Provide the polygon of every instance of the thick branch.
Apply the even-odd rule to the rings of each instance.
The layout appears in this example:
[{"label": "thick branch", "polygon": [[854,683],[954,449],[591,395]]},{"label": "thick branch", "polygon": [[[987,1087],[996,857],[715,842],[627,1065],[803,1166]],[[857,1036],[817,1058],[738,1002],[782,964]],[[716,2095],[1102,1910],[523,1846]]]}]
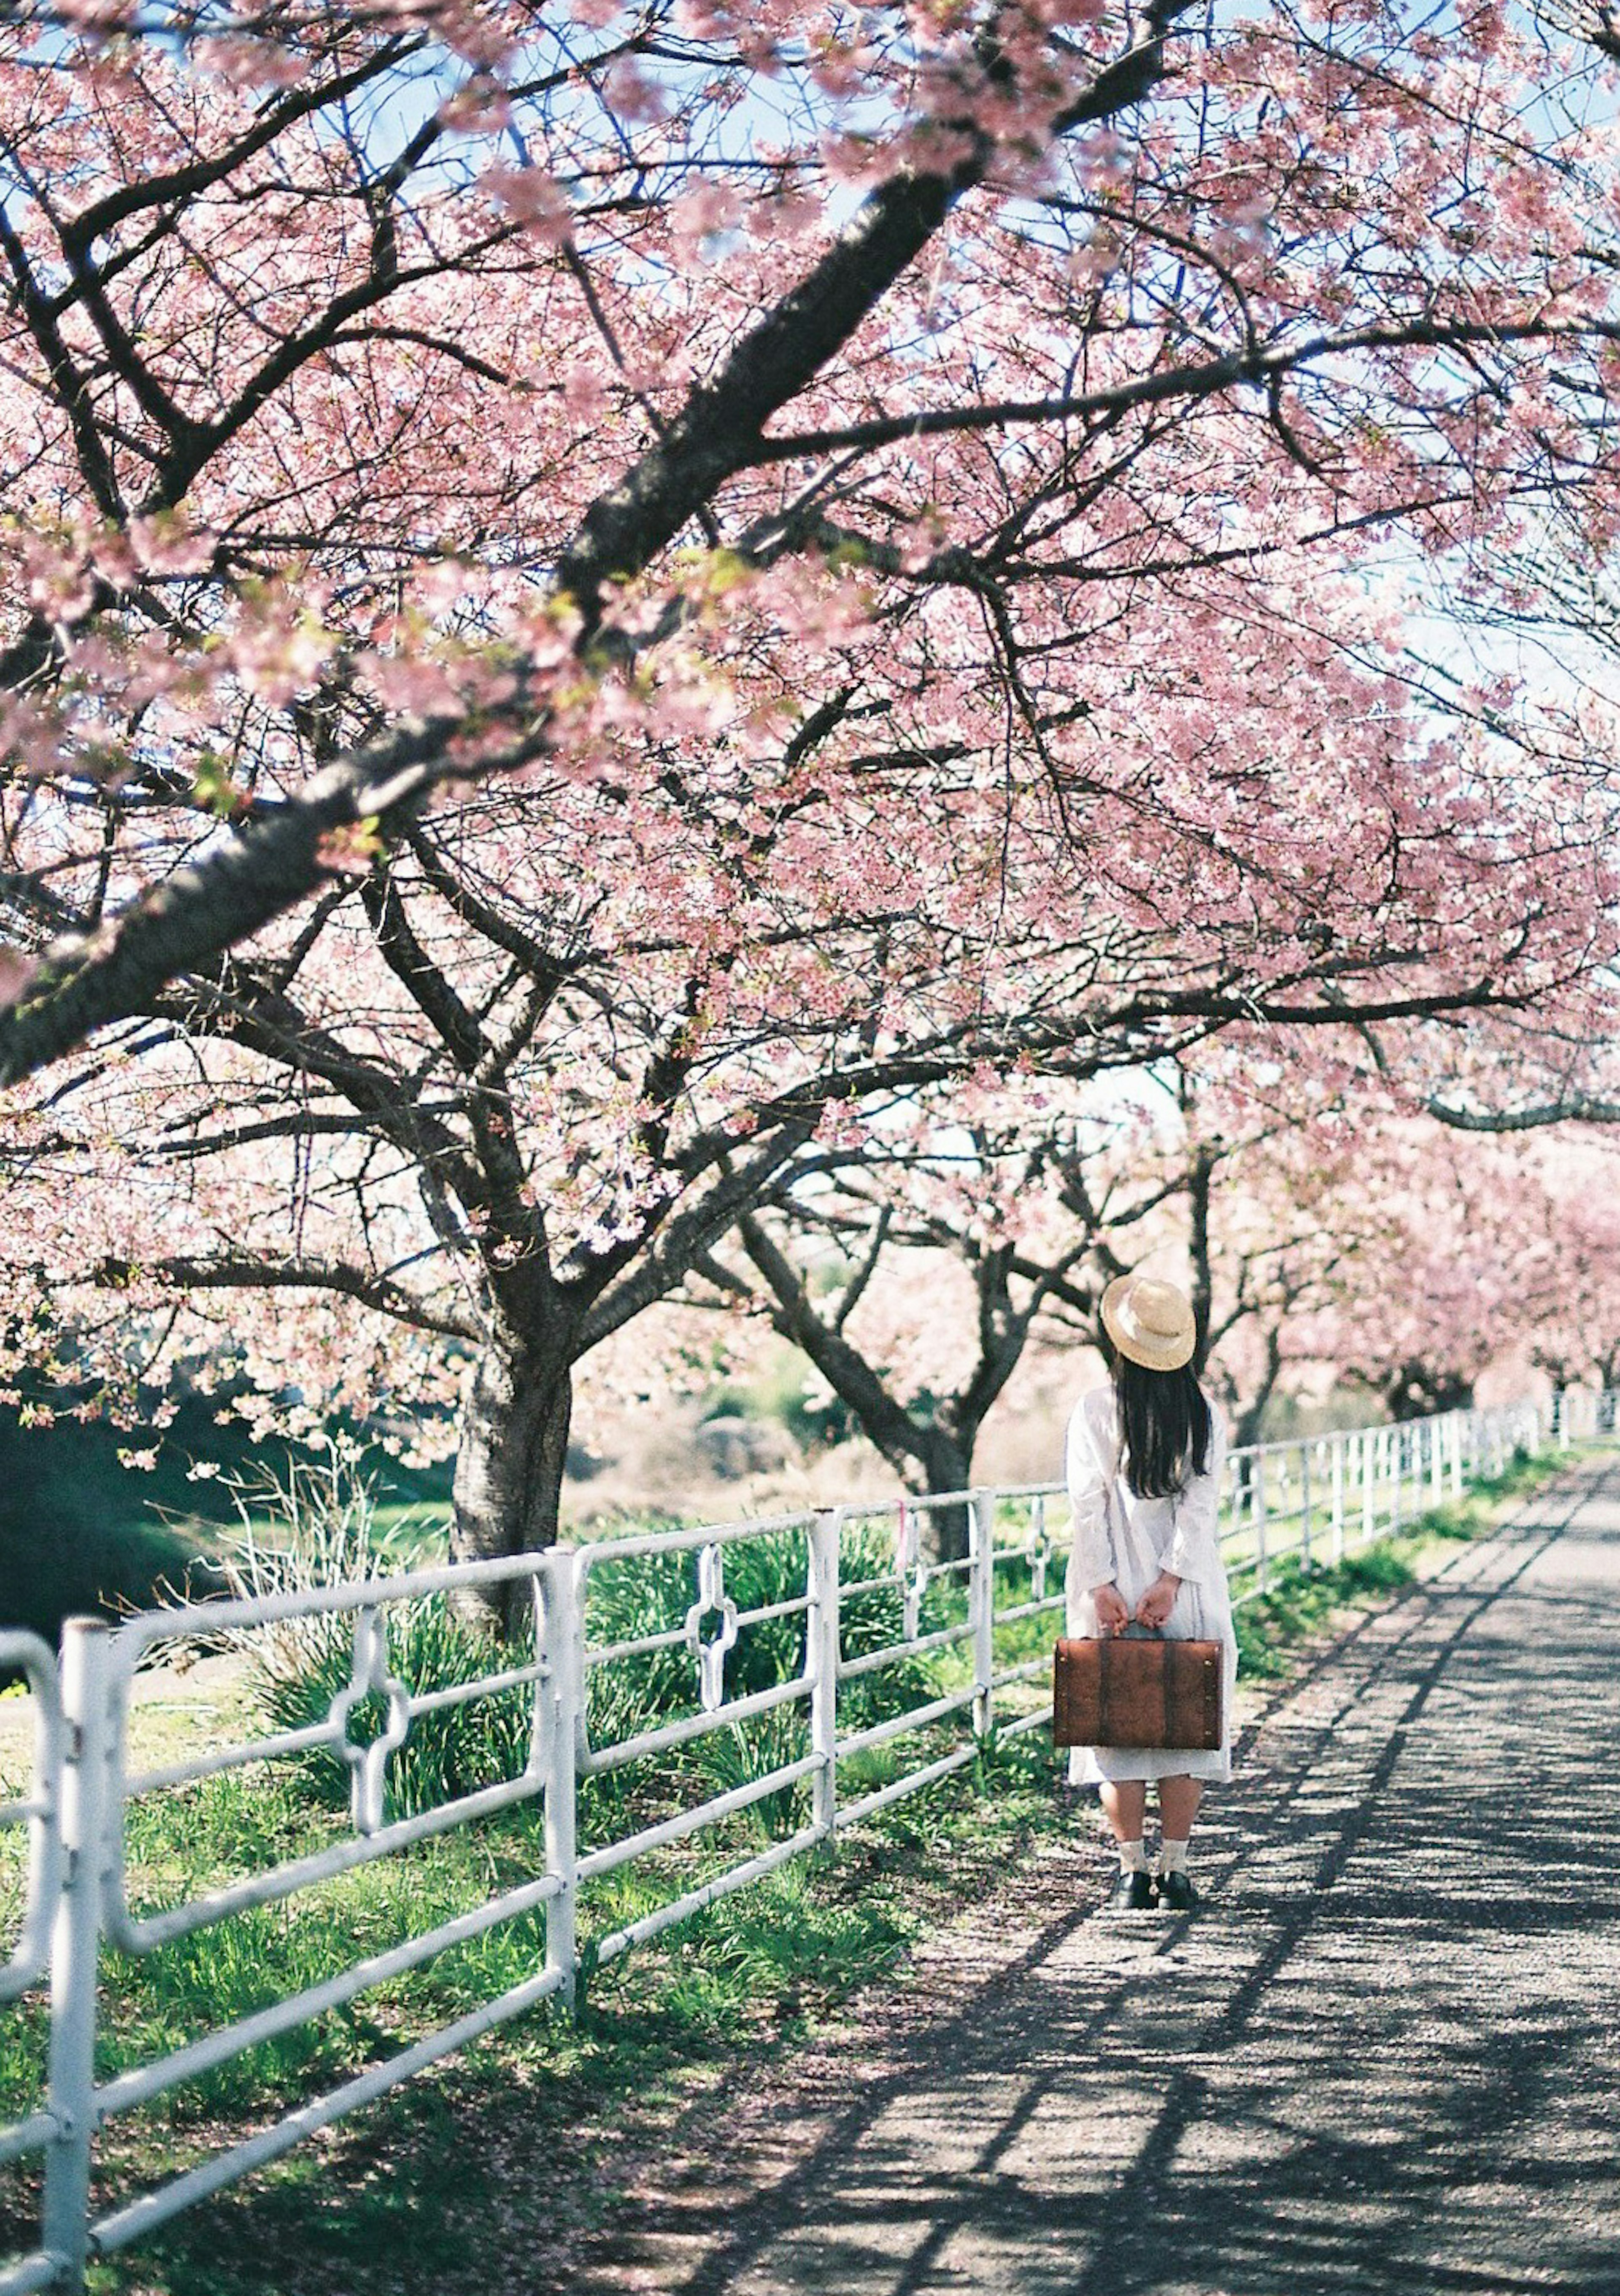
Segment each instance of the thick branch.
[{"label": "thick branch", "polygon": [[1555,1101],[1516,1111],[1498,1111],[1463,1109],[1433,1097],[1427,1103],[1428,1112],[1439,1120],[1457,1129],[1478,1133],[1508,1134],[1571,1122],[1606,1124],[1620,1122],[1620,1103],[1576,1093],[1563,1095]]},{"label": "thick branch", "polygon": [[[432,1308],[385,1276],[373,1275],[341,1262],[317,1259],[268,1260],[173,1257],[142,1266],[135,1274],[159,1280],[176,1290],[285,1289],[334,1291],[414,1329],[476,1343],[484,1336],[477,1325]],[[127,1282],[133,1271],[111,1262],[99,1272],[103,1283]]]},{"label": "thick branch", "polygon": [[919,1431],[904,1408],[894,1400],[865,1357],[842,1334],[819,1317],[796,1270],[757,1218],[750,1213],[738,1221],[736,1234],[768,1289],[767,1309],[775,1330],[802,1351],[858,1417],[864,1430],[885,1457],[899,1469],[923,1463],[924,1455]]},{"label": "thick branch", "polygon": [[[556,568],[557,586],[572,597],[590,629],[599,621],[604,585],[638,570],[678,533],[724,479],[763,457],[762,426],[806,387],[913,263],[963,195],[983,179],[995,154],[992,141],[969,119],[963,123],[967,152],[949,174],[894,176],[875,191],[812,271],[740,343],[714,380],[695,391],[680,414],[617,488],[594,504]],[[1189,0],[1159,0],[1149,12],[1150,37],[1104,73],[1058,124],[1059,133],[1104,119],[1141,100],[1161,70],[1163,37]]]},{"label": "thick branch", "polygon": [[[66,936],[45,947],[13,1004],[0,1011],[0,1084],[12,1083],[71,1050],[99,1027],[148,1012],[164,986],[181,975],[198,972],[332,878],[325,841],[336,832],[367,824],[382,839],[397,832],[454,767],[449,752],[456,722],[441,718],[409,726],[325,768],[283,810],[222,840],[91,935]],[[527,762],[540,748],[540,735],[530,733],[482,762],[488,771]]]},{"label": "thick branch", "polygon": [[1620,327],[1595,318],[1574,322],[1537,316],[1516,324],[1427,319],[1316,334],[1297,343],[1232,352],[1217,358],[1165,367],[1106,390],[1025,400],[992,401],[925,411],[761,439],[744,459],[751,465],[871,450],[921,438],[1074,421],[1091,422],[1180,398],[1200,401],[1243,385],[1268,388],[1282,376],[1362,353],[1539,343],[1555,340],[1616,340]]},{"label": "thick branch", "polygon": [[[780,1128],[752,1159],[725,1166],[721,1177],[694,1202],[662,1222],[655,1244],[616,1288],[603,1288],[582,1328],[581,1351],[596,1346],[656,1300],[667,1295],[760,1196],[776,1172],[792,1159],[814,1130],[819,1107]],[[634,1256],[637,1245],[629,1242],[606,1263],[613,1273]],[[655,1219],[646,1233],[654,1233]]]}]

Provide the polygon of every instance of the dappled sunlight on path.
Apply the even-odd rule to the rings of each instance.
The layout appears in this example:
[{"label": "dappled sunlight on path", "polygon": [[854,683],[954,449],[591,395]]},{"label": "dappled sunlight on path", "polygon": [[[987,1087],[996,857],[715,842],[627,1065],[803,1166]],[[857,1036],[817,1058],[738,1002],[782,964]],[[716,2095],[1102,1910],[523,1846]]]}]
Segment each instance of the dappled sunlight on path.
[{"label": "dappled sunlight on path", "polygon": [[812,2291],[851,2296],[1394,2296],[1417,2290],[1620,2295],[1620,1469],[1583,1469],[1428,1585],[1359,1628],[1276,1706],[1198,1837],[1207,1907],[1195,1918],[1098,1916],[1106,1863],[1082,1814],[1073,1852],[1053,1854],[919,1956],[906,1982],[736,2103],[705,2105],[682,2132],[684,2156],[645,2180],[578,2285],[713,2296]]}]

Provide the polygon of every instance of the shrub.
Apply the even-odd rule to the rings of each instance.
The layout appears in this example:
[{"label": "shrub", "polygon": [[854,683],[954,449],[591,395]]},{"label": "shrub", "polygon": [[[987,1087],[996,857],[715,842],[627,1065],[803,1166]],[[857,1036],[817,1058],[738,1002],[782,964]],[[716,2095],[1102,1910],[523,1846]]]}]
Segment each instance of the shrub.
[{"label": "shrub", "polygon": [[[292,1466],[284,1480],[244,1488],[241,1530],[227,1543],[220,1562],[230,1595],[247,1598],[325,1588],[378,1576],[397,1567],[387,1539],[376,1535],[374,1483],[354,1473],[339,1454],[328,1464]],[[405,1742],[392,1752],[387,1767],[383,1815],[403,1818],[521,1774],[529,1758],[532,1702],[528,1685],[516,1685],[413,1718]],[[319,1611],[220,1636],[244,1658],[249,1693],[267,1725],[276,1732],[307,1727],[325,1718],[353,1675],[355,1613]],[[501,1646],[456,1617],[441,1594],[383,1609],[388,1669],[415,1694],[460,1685],[522,1664],[528,1653],[521,1642]],[[317,1800],[341,1804],[349,1795],[349,1768],[334,1750],[320,1747],[303,1756],[303,1771]],[[382,1731],[386,1702],[374,1693],[351,1710],[347,1731],[352,1743],[364,1743]]]},{"label": "shrub", "polygon": [[[279,1485],[257,1488],[222,1561],[230,1593],[250,1597],[351,1583],[394,1567],[375,1530],[374,1488],[338,1457],[329,1464],[295,1467]],[[406,1817],[522,1773],[530,1744],[532,1692],[522,1684],[416,1717],[386,1767],[385,1816]],[[759,1778],[807,1751],[808,1722],[797,1702],[711,1732],[654,1758],[581,1781],[580,1817],[588,1833],[621,1810],[695,1790],[697,1800]],[[353,1676],[353,1613],[318,1612],[220,1636],[244,1656],[249,1693],[267,1726],[279,1733],[322,1721]],[[388,1669],[415,1695],[466,1684],[526,1662],[530,1644],[494,1644],[436,1595],[384,1608]],[[605,1560],[588,1574],[588,1637],[596,1649],[672,1632],[683,1627],[695,1594],[693,1549]],[[589,1741],[602,1748],[698,1711],[697,1663],[684,1640],[589,1669],[587,1694]],[[840,1629],[844,1657],[855,1659],[901,1640],[903,1612],[887,1528],[859,1518],[844,1527],[840,1567],[845,1581],[882,1580],[843,1601]],[[806,1592],[807,1533],[798,1526],[730,1544],[724,1549],[726,1593],[742,1613],[795,1602]],[[741,1699],[794,1679],[803,1669],[806,1615],[802,1608],[745,1625],[725,1661],[728,1696]],[[842,1688],[839,1718],[845,1732],[937,1694],[942,1673],[936,1654],[907,1652]],[[340,1806],[349,1795],[349,1768],[333,1749],[315,1749],[302,1759],[311,1792],[325,1804]],[[961,1613],[960,1590],[933,1581],[919,1605],[918,1633],[930,1633]],[[374,1693],[351,1711],[348,1734],[356,1744],[374,1737],[385,1720],[384,1700]],[[804,1781],[761,1808],[770,1825],[795,1824],[808,1795]]]}]

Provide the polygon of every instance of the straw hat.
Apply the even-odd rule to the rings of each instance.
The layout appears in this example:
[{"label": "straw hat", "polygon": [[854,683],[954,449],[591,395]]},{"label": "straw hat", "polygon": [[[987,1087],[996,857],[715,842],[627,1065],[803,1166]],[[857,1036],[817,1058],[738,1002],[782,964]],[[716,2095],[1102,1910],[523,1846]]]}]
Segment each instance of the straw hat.
[{"label": "straw hat", "polygon": [[1176,1286],[1163,1281],[1130,1273],[1108,1284],[1101,1302],[1101,1318],[1118,1353],[1140,1366],[1161,1372],[1175,1371],[1189,1363],[1196,1347],[1196,1320],[1190,1302]]}]

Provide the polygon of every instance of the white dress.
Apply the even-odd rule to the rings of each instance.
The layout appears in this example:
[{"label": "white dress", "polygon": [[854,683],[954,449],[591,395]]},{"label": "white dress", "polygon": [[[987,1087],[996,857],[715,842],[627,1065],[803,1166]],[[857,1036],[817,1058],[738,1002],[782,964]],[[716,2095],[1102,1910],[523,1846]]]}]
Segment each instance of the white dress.
[{"label": "white dress", "polygon": [[1121,1467],[1122,1439],[1112,1383],[1088,1392],[1073,1413],[1067,1438],[1066,1478],[1073,1521],[1065,1582],[1066,1630],[1071,1636],[1097,1635],[1098,1624],[1092,1589],[1113,1581],[1131,1611],[1163,1570],[1173,1572],[1182,1580],[1164,1631],[1170,1636],[1220,1640],[1223,1645],[1225,1743],[1217,1751],[1075,1748],[1070,1751],[1070,1783],[1147,1779],[1180,1775],[1224,1781],[1231,1775],[1231,1734],[1238,1655],[1228,1583],[1219,1551],[1218,1507],[1227,1443],[1224,1427],[1212,1406],[1212,1435],[1206,1468],[1169,1498],[1142,1497],[1132,1492]]}]

